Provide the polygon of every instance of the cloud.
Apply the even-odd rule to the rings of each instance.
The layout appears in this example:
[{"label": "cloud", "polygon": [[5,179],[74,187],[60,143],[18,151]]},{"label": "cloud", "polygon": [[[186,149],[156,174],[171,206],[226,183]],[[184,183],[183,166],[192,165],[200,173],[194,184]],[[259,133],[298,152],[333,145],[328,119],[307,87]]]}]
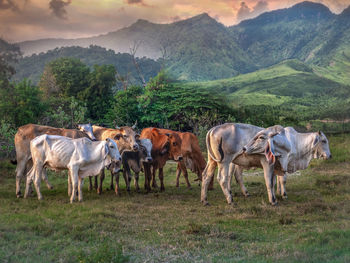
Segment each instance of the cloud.
[{"label": "cloud", "polygon": [[12,0],[0,0],[0,10],[7,9],[11,9],[11,10],[16,12],[20,10],[19,9],[16,3]]},{"label": "cloud", "polygon": [[72,1],[71,0],[67,0],[66,2],[62,0],[51,0],[49,4],[49,7],[54,15],[61,19],[66,19],[67,12],[65,8],[66,6],[70,5]]},{"label": "cloud", "polygon": [[265,12],[269,10],[267,1],[258,1],[255,6],[251,10],[249,7],[245,2],[241,2],[240,7],[237,13],[236,18],[237,16],[237,21],[241,21],[246,19],[253,18],[259,15],[264,12]]},{"label": "cloud", "polygon": [[147,6],[147,4],[142,0],[125,0],[126,3],[130,5],[136,5]]}]

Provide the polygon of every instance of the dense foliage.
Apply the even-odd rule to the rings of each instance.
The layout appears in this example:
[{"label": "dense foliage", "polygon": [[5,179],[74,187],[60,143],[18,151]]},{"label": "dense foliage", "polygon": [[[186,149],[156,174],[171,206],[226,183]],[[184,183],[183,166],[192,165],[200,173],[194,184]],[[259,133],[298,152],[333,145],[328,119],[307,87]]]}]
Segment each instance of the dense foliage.
[{"label": "dense foliage", "polygon": [[[74,46],[72,47],[67,47],[57,48],[44,53],[36,54],[20,59],[15,66],[17,72],[14,76],[12,80],[19,81],[25,78],[31,79],[34,84],[38,83],[41,77],[42,73],[46,71],[45,65],[60,58],[75,58],[91,69],[93,69],[94,65],[114,65],[120,79],[117,85],[120,87],[124,86],[121,80],[123,77],[129,84],[137,85],[141,84],[137,71],[133,63],[132,56],[126,53],[115,53],[114,51],[96,46],[91,46],[88,48]],[[160,69],[160,64],[157,62],[151,59],[143,57],[144,58],[135,58],[142,74],[147,81],[152,77],[156,76]]]}]

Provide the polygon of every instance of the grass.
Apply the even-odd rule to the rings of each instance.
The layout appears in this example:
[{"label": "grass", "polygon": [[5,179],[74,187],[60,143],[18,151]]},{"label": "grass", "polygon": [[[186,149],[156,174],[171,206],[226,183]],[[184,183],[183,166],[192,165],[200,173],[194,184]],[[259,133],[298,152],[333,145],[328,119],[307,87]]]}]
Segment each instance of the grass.
[{"label": "grass", "polygon": [[[132,192],[128,195],[122,182],[122,196],[116,197],[113,191],[107,191],[109,176],[105,182],[103,195],[99,196],[94,192],[87,192],[87,182],[84,186],[84,202],[71,205],[66,192],[66,179],[64,174],[48,174],[55,190],[49,190],[42,185],[44,199],[41,203],[34,197],[27,199],[15,199],[15,183],[13,166],[1,162],[0,175],[0,262],[276,262],[350,262],[350,195],[349,154],[350,136],[332,136],[329,141],[334,158],[329,161],[313,161],[311,166],[300,175],[290,176],[287,183],[288,200],[279,199],[278,207],[273,207],[268,204],[265,184],[262,176],[251,175],[245,177],[245,183],[252,197],[244,198],[237,185],[233,184],[235,206],[230,206],[225,203],[225,199],[217,183],[214,191],[209,192],[210,207],[203,207],[200,202],[200,188],[196,183],[192,183],[193,190],[186,189],[183,177],[179,190],[175,186],[175,165],[170,163],[166,165],[165,176],[166,192],[154,192],[149,194]],[[191,181],[196,177],[191,173]]]}]

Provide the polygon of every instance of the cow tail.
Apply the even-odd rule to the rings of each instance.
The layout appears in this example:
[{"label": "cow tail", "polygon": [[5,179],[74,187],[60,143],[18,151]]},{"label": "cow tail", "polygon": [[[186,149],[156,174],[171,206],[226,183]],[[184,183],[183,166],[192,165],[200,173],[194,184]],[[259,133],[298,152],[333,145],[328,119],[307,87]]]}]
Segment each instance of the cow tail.
[{"label": "cow tail", "polygon": [[222,148],[222,138],[220,139],[219,148],[218,150],[220,154],[220,160],[219,160],[215,158],[213,153],[212,150],[210,142],[210,137],[212,130],[211,130],[207,133],[206,138],[206,144],[209,156],[216,162],[221,162],[223,160],[224,156],[224,154]]}]

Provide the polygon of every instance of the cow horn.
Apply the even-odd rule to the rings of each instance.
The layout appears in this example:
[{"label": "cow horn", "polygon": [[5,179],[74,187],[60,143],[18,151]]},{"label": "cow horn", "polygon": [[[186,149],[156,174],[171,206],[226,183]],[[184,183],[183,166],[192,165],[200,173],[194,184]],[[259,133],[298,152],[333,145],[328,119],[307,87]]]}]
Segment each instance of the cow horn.
[{"label": "cow horn", "polygon": [[137,126],[137,121],[136,119],[134,126],[133,124],[132,129],[135,129]]}]

